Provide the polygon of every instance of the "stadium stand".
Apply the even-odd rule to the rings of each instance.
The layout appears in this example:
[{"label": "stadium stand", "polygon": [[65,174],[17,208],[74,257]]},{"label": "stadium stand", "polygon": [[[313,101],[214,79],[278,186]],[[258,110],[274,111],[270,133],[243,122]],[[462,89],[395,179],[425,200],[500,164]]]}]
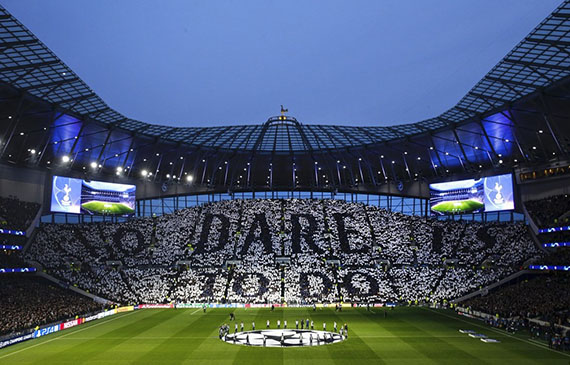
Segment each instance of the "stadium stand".
[{"label": "stadium stand", "polygon": [[40,205],[36,203],[23,201],[15,197],[10,196],[6,197],[0,197],[0,228],[15,230],[20,230],[24,231],[28,228],[38,212]]},{"label": "stadium stand", "polygon": [[570,197],[566,193],[536,200],[529,200],[524,203],[530,215],[539,228],[547,228],[558,227],[564,225],[568,225],[570,221],[567,213],[570,212]]},{"label": "stadium stand", "polygon": [[1,234],[3,235],[0,235],[0,245],[6,245],[10,246],[15,245],[22,247],[26,242],[26,237],[24,236],[18,236],[5,234]]},{"label": "stadium stand", "polygon": [[[245,303],[264,303],[279,302],[281,298],[290,303],[307,303],[338,300],[359,302],[378,301],[434,301],[449,300],[500,279],[520,269],[524,262],[542,255],[531,240],[524,224],[510,224],[444,221],[400,214],[361,204],[334,200],[242,200],[226,201],[183,210],[157,218],[134,219],[124,223],[100,223],[76,225],[46,224],[41,227],[25,258],[41,263],[50,274],[110,300],[126,303],[182,301],[187,302],[222,301]],[[289,257],[289,264],[278,264],[277,257]],[[177,265],[180,261],[189,262],[189,267]]]},{"label": "stadium stand", "polygon": [[570,265],[570,247],[560,247],[562,248],[551,249],[549,254],[537,261],[536,264],[545,265]]},{"label": "stadium stand", "polygon": [[559,232],[543,233],[539,234],[538,237],[541,243],[557,243],[570,242],[570,231],[557,231]]},{"label": "stadium stand", "polygon": [[0,269],[7,268],[22,268],[28,266],[25,261],[20,258],[19,252],[11,250],[0,250]]},{"label": "stadium stand", "polygon": [[487,295],[469,300],[462,304],[476,310],[506,318],[540,318],[551,323],[570,326],[570,318],[568,310],[570,306],[570,293],[568,289],[570,285],[570,277],[566,275],[540,275],[508,285],[494,291]]},{"label": "stadium stand", "polygon": [[84,314],[102,309],[101,305],[89,299],[54,285],[41,278],[24,275],[0,277],[0,314],[0,335],[8,334],[61,320],[73,318],[77,315]]}]

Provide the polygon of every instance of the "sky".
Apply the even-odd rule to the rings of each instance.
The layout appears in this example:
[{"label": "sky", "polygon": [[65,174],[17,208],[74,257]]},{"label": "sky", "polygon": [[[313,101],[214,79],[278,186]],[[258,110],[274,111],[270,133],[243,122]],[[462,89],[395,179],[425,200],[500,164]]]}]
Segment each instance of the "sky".
[{"label": "sky", "polygon": [[92,88],[111,107],[128,117],[150,123],[180,127],[249,124],[260,124],[279,113],[282,103],[300,123],[366,126],[383,126],[416,122],[436,116],[452,107],[497,63],[519,42],[560,4],[562,0],[441,0],[303,1],[157,0],[2,0],[2,5],[25,25]]}]

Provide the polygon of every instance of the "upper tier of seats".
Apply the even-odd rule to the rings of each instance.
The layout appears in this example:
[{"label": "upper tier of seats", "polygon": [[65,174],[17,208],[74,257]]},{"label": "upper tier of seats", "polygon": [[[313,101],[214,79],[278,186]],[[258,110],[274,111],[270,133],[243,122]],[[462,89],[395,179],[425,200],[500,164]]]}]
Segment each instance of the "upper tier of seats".
[{"label": "upper tier of seats", "polygon": [[0,228],[14,230],[20,230],[25,231],[30,225],[37,214],[40,207],[40,204],[19,200],[18,198],[9,196],[11,197],[0,197]]},{"label": "upper tier of seats", "polygon": [[568,212],[570,212],[570,197],[566,194],[562,194],[540,199],[527,201],[524,203],[528,212],[535,223],[540,228],[546,228],[557,227],[565,225],[570,225],[570,218]]}]

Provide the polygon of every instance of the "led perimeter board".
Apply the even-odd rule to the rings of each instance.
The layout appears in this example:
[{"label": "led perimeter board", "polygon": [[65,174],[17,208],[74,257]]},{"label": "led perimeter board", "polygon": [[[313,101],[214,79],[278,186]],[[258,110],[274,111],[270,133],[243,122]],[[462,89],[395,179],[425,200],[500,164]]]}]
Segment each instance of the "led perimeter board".
[{"label": "led perimeter board", "polygon": [[430,184],[430,210],[432,215],[466,214],[507,210],[514,210],[513,178],[511,174],[484,177],[476,180],[472,179]]},{"label": "led perimeter board", "polygon": [[103,215],[132,216],[135,212],[135,197],[136,187],[132,185],[95,181],[90,181],[73,178],[57,176],[53,176],[52,181],[51,212],[57,212],[81,214]]}]

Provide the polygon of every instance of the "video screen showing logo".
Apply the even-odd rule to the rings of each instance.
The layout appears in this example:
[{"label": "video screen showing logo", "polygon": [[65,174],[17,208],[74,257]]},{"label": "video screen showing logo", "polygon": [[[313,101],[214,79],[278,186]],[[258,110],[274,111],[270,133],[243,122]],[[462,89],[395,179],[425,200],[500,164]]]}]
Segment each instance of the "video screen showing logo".
[{"label": "video screen showing logo", "polygon": [[56,212],[99,215],[110,215],[129,216],[135,214],[135,203],[136,187],[133,185],[112,183],[97,181],[89,181],[78,179],[56,176],[54,175],[52,185],[51,211]]},{"label": "video screen showing logo", "polygon": [[512,174],[505,174],[475,179],[462,180],[447,182],[430,184],[430,208],[432,215],[469,214],[474,213],[489,212],[514,209],[514,198],[513,191]]},{"label": "video screen showing logo", "polygon": [[492,176],[484,178],[485,198],[485,212],[506,210],[510,210],[514,209],[514,199],[512,178],[512,174],[506,174],[502,175]]},{"label": "video screen showing logo", "polygon": [[73,178],[54,176],[52,182],[51,212],[76,213],[76,214],[80,213],[81,207],[81,202],[82,180]]}]

